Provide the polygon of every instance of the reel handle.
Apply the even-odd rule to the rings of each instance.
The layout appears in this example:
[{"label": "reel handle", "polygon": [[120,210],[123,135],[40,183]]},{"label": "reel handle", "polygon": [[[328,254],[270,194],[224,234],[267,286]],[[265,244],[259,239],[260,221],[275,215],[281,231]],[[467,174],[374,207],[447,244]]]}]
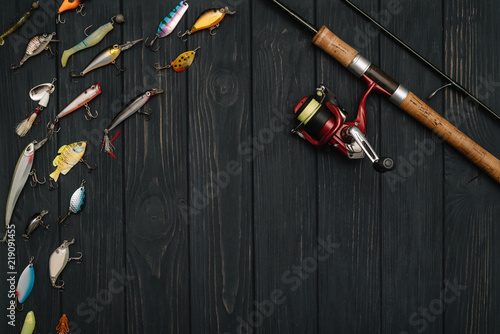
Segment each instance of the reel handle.
[{"label": "reel handle", "polygon": [[365,153],[365,155],[369,158],[373,165],[373,168],[378,172],[383,173],[394,170],[396,166],[395,162],[391,158],[387,157],[379,157],[366,138],[359,128],[352,126],[347,130],[347,134],[358,144]]}]

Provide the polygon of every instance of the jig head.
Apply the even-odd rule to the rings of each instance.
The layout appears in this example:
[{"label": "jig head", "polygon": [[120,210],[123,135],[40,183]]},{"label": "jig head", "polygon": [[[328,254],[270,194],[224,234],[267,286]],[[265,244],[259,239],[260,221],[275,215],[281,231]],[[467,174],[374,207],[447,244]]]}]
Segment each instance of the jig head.
[{"label": "jig head", "polygon": [[49,225],[45,225],[43,221],[43,217],[49,213],[47,210],[43,210],[41,213],[37,213],[32,216],[28,221],[28,223],[26,227],[25,232],[22,236],[23,237],[28,240],[30,239],[32,233],[40,226],[41,226],[47,230],[49,229]]},{"label": "jig head", "polygon": [[50,280],[53,287],[62,290],[64,286],[64,281],[61,281],[58,286],[57,282],[59,276],[70,261],[75,260],[81,262],[83,256],[81,252],[77,252],[81,255],[79,257],[71,258],[69,255],[69,246],[75,243],[75,239],[74,238],[70,241],[65,240],[51,255],[49,259],[49,268]]},{"label": "jig head", "polygon": [[66,67],[69,57],[78,52],[96,45],[110,32],[114,29],[114,23],[121,23],[125,22],[125,17],[121,14],[112,17],[110,22],[103,25],[91,34],[89,35],[86,34],[86,30],[92,26],[87,27],[84,32],[87,37],[82,41],[80,43],[69,49],[64,51],[61,60],[62,67]]},{"label": "jig head", "polygon": [[30,10],[23,14],[23,16],[8,30],[0,36],[0,46],[3,46],[5,42],[4,39],[5,37],[14,32],[23,26],[28,20],[31,16],[33,11],[39,8],[39,1],[37,1],[32,3],[32,6]]},{"label": "jig head", "polygon": [[129,41],[121,45],[117,44],[105,49],[98,54],[90,63],[80,74],[76,74],[70,73],[70,78],[74,78],[83,77],[88,73],[96,69],[107,65],[112,64],[118,69],[118,75],[126,69],[121,69],[116,65],[116,60],[122,52],[128,50],[136,44],[142,41],[144,39],[139,39],[134,41]]},{"label": "jig head", "polygon": [[157,75],[160,75],[160,71],[164,69],[168,69],[171,68],[176,72],[181,72],[189,68],[192,64],[194,60],[196,53],[197,50],[201,48],[202,47],[199,47],[192,51],[185,52],[178,56],[175,60],[171,62],[171,64],[161,67],[159,63],[155,63],[154,66]]},{"label": "jig head", "polygon": [[23,308],[19,309],[18,306],[20,304],[22,305],[26,300],[30,294],[33,288],[35,280],[35,273],[33,265],[34,257],[31,257],[28,266],[24,270],[19,278],[18,283],[16,289],[16,309],[22,312]]},{"label": "jig head", "polygon": [[76,214],[82,211],[85,204],[85,189],[84,185],[87,181],[83,180],[79,188],[75,191],[71,197],[70,202],[70,203],[67,215],[62,219],[59,216],[58,222],[64,226],[68,226],[69,224],[70,223],[64,224],[63,223],[71,214],[72,213]]},{"label": "jig head", "polygon": [[151,89],[142,93],[137,96],[132,100],[117,114],[113,120],[104,131],[104,136],[103,141],[101,145],[101,149],[115,159],[118,159],[113,153],[114,147],[112,143],[119,136],[120,129],[116,134],[110,141],[109,136],[109,132],[111,131],[136,112],[143,114],[149,117],[152,112],[150,111],[141,111],[141,109],[149,100],[152,96],[160,94],[164,92],[162,89]]},{"label": "jig head", "polygon": [[61,13],[62,13],[66,11],[76,9],[76,13],[81,15],[82,17],[87,15],[83,13],[83,9],[85,6],[85,4],[83,4],[83,0],[64,0],[63,4],[60,7],[57,14],[56,24],[60,24],[58,23],[64,24],[66,21],[61,20]]},{"label": "jig head", "polygon": [[181,1],[160,23],[156,35],[152,41],[147,45],[147,38],[145,42],[146,47],[149,47],[152,51],[157,52],[160,47],[154,49],[153,46],[155,42],[156,42],[158,38],[163,38],[167,36],[173,32],[182,18],[189,8],[189,4],[185,1]]},{"label": "jig head", "polygon": [[45,33],[38,35],[34,36],[28,43],[24,56],[18,65],[12,64],[11,68],[13,71],[19,68],[30,58],[39,54],[45,50],[49,51],[52,56],[55,56],[50,47],[49,43],[54,42],[60,42],[57,40],[52,40],[56,33],[54,32],[50,34],[49,33]]},{"label": "jig head", "polygon": [[368,85],[368,89],[362,97],[359,103],[358,114],[354,122],[346,122],[347,116],[345,109],[341,107],[334,93],[329,88],[324,85],[320,85],[316,90],[316,94],[302,99],[297,105],[295,109],[296,119],[299,123],[291,132],[298,135],[303,139],[316,146],[323,146],[328,145],[337,149],[350,159],[361,159],[367,156],[372,163],[375,170],[382,173],[395,169],[395,163],[391,158],[383,157],[379,157],[366,139],[365,135],[366,127],[366,100],[369,94],[373,91],[378,91],[382,92],[383,88],[374,83],[371,79],[366,78]]},{"label": "jig head", "polygon": [[34,112],[29,116],[27,115],[25,120],[19,123],[16,127],[16,132],[18,136],[23,137],[28,133],[32,126],[37,124],[40,122],[34,123],[34,122],[39,113],[45,108],[46,108],[49,102],[51,94],[54,92],[55,88],[54,82],[55,83],[57,79],[55,77],[51,83],[47,83],[39,85],[31,89],[29,93],[30,98],[34,101],[39,101],[38,105]]},{"label": "jig head", "polygon": [[230,11],[228,7],[218,9],[210,9],[203,12],[198,18],[190,30],[188,30],[182,34],[179,32],[177,36],[184,42],[188,41],[187,40],[187,36],[191,35],[191,34],[201,30],[208,29],[212,36],[216,34],[214,30],[218,28],[220,23],[227,13],[229,15],[234,15],[237,11]]}]

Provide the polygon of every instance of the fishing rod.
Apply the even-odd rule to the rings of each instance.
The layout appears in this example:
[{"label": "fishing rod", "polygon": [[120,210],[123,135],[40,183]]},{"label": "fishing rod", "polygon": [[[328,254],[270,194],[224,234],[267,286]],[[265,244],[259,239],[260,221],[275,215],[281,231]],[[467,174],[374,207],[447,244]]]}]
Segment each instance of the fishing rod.
[{"label": "fishing rod", "polygon": [[311,24],[277,0],[269,0],[279,7],[303,26],[308,31],[314,35],[312,42],[335,59],[343,66],[358,77],[367,82],[369,86],[374,84],[377,91],[388,97],[391,102],[441,137],[462,154],[488,174],[500,184],[500,160],[480,146],[455,127],[410,91],[363,56],[356,50],[338,37],[324,25],[318,30]]},{"label": "fishing rod", "polygon": [[400,44],[415,56],[421,61],[432,69],[447,81],[448,81],[448,84],[444,85],[433,92],[429,95],[428,99],[432,98],[437,92],[446,87],[452,86],[462,93],[470,98],[479,105],[498,119],[500,119],[500,115],[496,113],[484,103],[477,98],[473,95],[464,87],[454,80],[424,57],[396,36],[381,24],[357,6],[348,0],[342,0],[345,2],[363,16],[369,20],[379,28],[390,37]]}]

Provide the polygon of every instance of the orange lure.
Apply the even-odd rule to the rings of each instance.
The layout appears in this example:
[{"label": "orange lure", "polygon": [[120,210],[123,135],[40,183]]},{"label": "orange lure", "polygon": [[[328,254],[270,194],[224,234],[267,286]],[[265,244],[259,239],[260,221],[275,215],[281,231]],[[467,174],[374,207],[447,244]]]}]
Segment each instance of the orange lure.
[{"label": "orange lure", "polygon": [[179,32],[178,36],[184,43],[187,39],[186,35],[190,35],[200,30],[209,29],[211,35],[215,35],[214,30],[219,27],[219,24],[226,15],[234,15],[237,11],[230,11],[227,6],[226,8],[215,9],[211,9],[207,10],[200,15],[194,24],[191,29],[182,34]]},{"label": "orange lure", "polygon": [[58,11],[58,17],[56,20],[56,24],[60,23],[63,24],[65,23],[65,19],[63,22],[60,17],[61,13],[65,12],[66,11],[76,9],[77,14],[81,14],[82,16],[86,15],[81,13],[85,4],[82,4],[83,0],[64,0],[63,4],[60,7]]},{"label": "orange lure", "polygon": [[60,334],[67,334],[69,333],[68,320],[66,315],[64,313],[61,318],[57,327],[56,328],[57,333]]}]

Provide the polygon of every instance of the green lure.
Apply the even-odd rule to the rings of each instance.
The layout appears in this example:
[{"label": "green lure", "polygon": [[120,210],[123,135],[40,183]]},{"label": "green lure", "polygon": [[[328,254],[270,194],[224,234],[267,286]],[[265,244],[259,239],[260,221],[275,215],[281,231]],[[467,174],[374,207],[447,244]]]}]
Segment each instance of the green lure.
[{"label": "green lure", "polygon": [[4,41],[4,37],[12,33],[23,26],[31,16],[32,12],[36,9],[39,8],[39,4],[37,0],[36,2],[33,2],[32,7],[29,11],[24,14],[10,29],[0,36],[0,46],[3,46],[5,42]]},{"label": "green lure", "polygon": [[124,16],[121,13],[111,18],[111,22],[103,25],[90,35],[78,44],[71,48],[72,49],[65,50],[62,56],[61,61],[62,67],[66,67],[69,57],[78,52],[87,48],[89,48],[99,43],[108,33],[114,29],[113,22],[121,23],[125,22]]},{"label": "green lure", "polygon": [[34,332],[36,323],[34,313],[35,312],[31,311],[27,313],[24,324],[21,331],[21,334],[31,334]]}]

